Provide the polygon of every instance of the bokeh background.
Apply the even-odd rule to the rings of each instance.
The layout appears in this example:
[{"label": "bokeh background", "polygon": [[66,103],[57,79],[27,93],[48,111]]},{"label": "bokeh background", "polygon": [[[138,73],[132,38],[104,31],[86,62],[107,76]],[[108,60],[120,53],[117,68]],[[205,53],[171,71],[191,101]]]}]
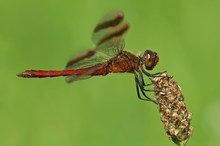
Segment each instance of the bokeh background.
[{"label": "bokeh background", "polygon": [[26,69],[63,69],[66,63],[71,56],[94,46],[91,41],[91,33],[97,22],[105,13],[114,10],[123,10],[131,27],[126,37],[126,50],[138,53],[143,52],[147,49],[155,50],[159,54],[160,62],[152,73],[167,70],[169,74],[174,76],[183,91],[188,109],[193,112],[192,126],[194,127],[194,132],[187,145],[215,146],[220,144],[220,92],[219,88],[220,80],[219,58],[220,52],[220,0],[139,0],[135,1],[123,0],[113,0],[109,1],[99,0],[40,0],[36,1],[22,0],[0,0],[0,121],[0,146],[103,146],[134,146],[157,145],[169,146],[175,144],[166,137],[162,122],[156,105],[148,102],[144,102],[137,99],[133,74],[113,74],[103,77],[96,77],[71,84],[66,84],[64,78],[30,79],[17,78],[16,74]]}]

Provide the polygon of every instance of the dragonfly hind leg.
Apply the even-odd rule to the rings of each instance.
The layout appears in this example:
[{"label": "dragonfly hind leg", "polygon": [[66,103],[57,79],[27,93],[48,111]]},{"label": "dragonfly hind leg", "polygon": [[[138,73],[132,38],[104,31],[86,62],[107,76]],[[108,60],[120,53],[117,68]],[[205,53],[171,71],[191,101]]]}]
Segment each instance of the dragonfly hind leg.
[{"label": "dragonfly hind leg", "polygon": [[[150,101],[156,104],[157,104],[157,101],[154,100],[147,96],[144,91],[155,91],[153,90],[148,90],[144,89],[144,85],[143,85],[142,81],[140,81],[137,74],[135,72],[135,79],[137,94],[139,99],[141,100]],[[141,97],[139,89],[140,89],[142,94],[144,97],[144,98]]]}]

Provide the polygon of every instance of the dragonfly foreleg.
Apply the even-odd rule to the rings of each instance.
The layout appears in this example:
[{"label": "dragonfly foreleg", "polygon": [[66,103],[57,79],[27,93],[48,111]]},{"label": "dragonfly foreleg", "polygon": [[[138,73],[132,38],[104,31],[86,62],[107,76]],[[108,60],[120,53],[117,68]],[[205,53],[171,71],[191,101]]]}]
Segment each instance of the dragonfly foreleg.
[{"label": "dragonfly foreleg", "polygon": [[145,75],[149,77],[153,77],[155,75],[148,73],[150,72],[145,71],[143,67],[141,67],[141,70]]},{"label": "dragonfly foreleg", "polygon": [[151,77],[160,77],[157,75],[163,74],[161,73],[166,73],[166,71],[160,72],[159,72],[152,74],[146,71],[143,67],[144,66],[139,67],[141,68],[141,70],[146,76]]},{"label": "dragonfly foreleg", "polygon": [[166,72],[167,71],[159,72],[152,74],[144,70],[143,66],[141,69],[141,70],[146,76],[151,77],[159,77],[159,75]]},{"label": "dragonfly foreleg", "polygon": [[155,77],[160,77],[160,74],[168,72],[166,71],[162,71],[164,72],[159,72],[152,74],[154,78]]},{"label": "dragonfly foreleg", "polygon": [[[156,101],[151,99],[151,98],[146,95],[144,91],[151,91],[149,90],[145,90],[144,87],[140,81],[137,74],[135,72],[135,80],[137,92],[138,98],[142,100],[151,101],[156,104],[158,103]],[[142,95],[146,98],[142,98],[139,91],[139,87],[140,88]]]}]

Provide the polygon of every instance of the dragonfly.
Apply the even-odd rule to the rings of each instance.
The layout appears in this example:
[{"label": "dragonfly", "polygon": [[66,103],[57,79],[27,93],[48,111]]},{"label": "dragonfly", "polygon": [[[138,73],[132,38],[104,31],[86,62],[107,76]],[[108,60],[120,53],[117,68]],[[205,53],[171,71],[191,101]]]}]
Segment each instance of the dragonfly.
[{"label": "dragonfly", "polygon": [[121,11],[115,11],[105,15],[98,23],[94,29],[92,36],[92,40],[95,45],[94,49],[89,49],[85,52],[79,55],[74,57],[67,62],[65,70],[27,70],[17,75],[17,76],[27,78],[40,78],[51,77],[66,76],[66,82],[69,83],[80,80],[87,79],[94,76],[104,76],[110,73],[130,73],[134,74],[137,93],[139,99],[149,101],[156,103],[156,101],[147,96],[145,91],[151,91],[144,88],[150,85],[145,83],[144,79],[143,74],[149,77],[155,76],[155,74],[151,74],[146,70],[151,70],[158,64],[159,58],[156,52],[150,50],[146,50],[142,55],[136,55],[130,52],[124,50],[125,44],[124,37],[129,28],[129,24],[123,21],[124,19],[124,13]]}]

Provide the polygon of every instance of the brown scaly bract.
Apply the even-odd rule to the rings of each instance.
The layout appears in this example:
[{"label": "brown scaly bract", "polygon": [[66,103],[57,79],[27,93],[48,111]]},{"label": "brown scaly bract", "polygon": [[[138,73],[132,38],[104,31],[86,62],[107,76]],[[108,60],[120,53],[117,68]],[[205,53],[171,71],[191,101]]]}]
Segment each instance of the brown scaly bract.
[{"label": "brown scaly bract", "polygon": [[167,136],[175,143],[178,145],[182,146],[186,144],[192,133],[192,126],[190,125],[190,121],[192,114],[192,113],[188,111],[185,105],[184,100],[180,86],[178,86],[176,81],[171,78],[173,77],[168,76],[166,72],[164,72],[155,77],[150,78],[153,84],[154,84],[155,96],[158,103],[160,115],[161,120],[164,124]]}]

